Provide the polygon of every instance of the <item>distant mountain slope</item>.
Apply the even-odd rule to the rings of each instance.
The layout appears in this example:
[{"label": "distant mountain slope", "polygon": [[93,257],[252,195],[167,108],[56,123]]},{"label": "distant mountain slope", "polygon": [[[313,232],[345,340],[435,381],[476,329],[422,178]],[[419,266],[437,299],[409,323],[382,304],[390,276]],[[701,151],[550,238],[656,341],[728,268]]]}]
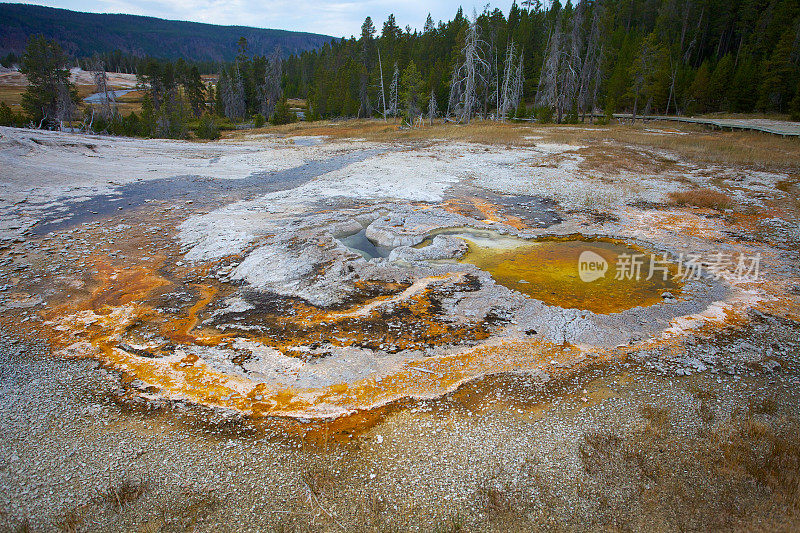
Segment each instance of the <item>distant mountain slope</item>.
[{"label": "distant mountain slope", "polygon": [[271,53],[278,44],[286,55],[316,48],[332,39],[327,35],[237,26],[226,26],[180,21],[170,21],[157,18],[129,15],[86,13],[33,5],[0,3],[0,56],[10,52],[21,53],[30,35],[41,34],[59,41],[68,53],[77,57],[85,57],[97,52],[109,52],[119,49],[125,52],[162,58],[182,58],[198,61],[232,60],[236,53],[238,39],[242,36],[247,37],[250,53],[261,55]]}]

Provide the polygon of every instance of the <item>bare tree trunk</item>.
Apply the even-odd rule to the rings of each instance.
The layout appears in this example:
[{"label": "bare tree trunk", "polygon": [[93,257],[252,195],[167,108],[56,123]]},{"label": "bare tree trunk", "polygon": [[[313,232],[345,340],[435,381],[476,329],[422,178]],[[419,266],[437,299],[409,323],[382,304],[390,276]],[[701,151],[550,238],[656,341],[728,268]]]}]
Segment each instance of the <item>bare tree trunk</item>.
[{"label": "bare tree trunk", "polygon": [[432,127],[434,120],[438,114],[438,107],[436,102],[436,98],[434,90],[431,90],[428,109],[428,118]]},{"label": "bare tree trunk", "polygon": [[[670,91],[667,104],[666,105],[666,114],[669,115],[669,107],[674,95],[675,80],[677,75],[677,65],[672,69],[671,76]],[[677,102],[675,105],[676,113],[678,115],[677,108]]]},{"label": "bare tree trunk", "polygon": [[282,65],[280,48],[276,47],[268,60],[264,82],[261,88],[261,111],[263,116],[267,119],[272,116],[276,107],[282,96],[281,77],[282,79]]},{"label": "bare tree trunk", "polygon": [[382,63],[380,53],[380,49],[378,46],[378,55],[379,65],[380,81],[381,97],[383,112],[383,117],[386,122],[387,111],[385,94],[384,85],[384,80],[383,76]]},{"label": "bare tree trunk", "polygon": [[396,61],[394,67],[394,72],[392,82],[390,86],[390,107],[389,112],[394,118],[397,114],[398,96],[399,70],[398,66]]},{"label": "bare tree trunk", "polygon": [[98,60],[95,63],[92,71],[96,89],[96,93],[102,95],[101,100],[100,113],[105,119],[109,119],[116,114],[116,103],[113,91],[109,91],[108,84],[108,77],[105,70],[105,66],[103,62]]},{"label": "bare tree trunk", "polygon": [[512,104],[513,98],[512,93],[514,89],[514,79],[515,45],[513,41],[510,41],[507,50],[504,66],[504,72],[502,85],[498,107],[498,113],[500,120],[505,121],[508,111]]},{"label": "bare tree trunk", "polygon": [[473,19],[469,26],[461,52],[463,59],[463,63],[454,73],[451,88],[451,98],[458,93],[459,121],[469,123],[478,104],[478,83],[486,83],[485,72],[490,71],[490,66],[483,57],[482,47],[485,43],[478,36],[477,16],[473,15]]}]

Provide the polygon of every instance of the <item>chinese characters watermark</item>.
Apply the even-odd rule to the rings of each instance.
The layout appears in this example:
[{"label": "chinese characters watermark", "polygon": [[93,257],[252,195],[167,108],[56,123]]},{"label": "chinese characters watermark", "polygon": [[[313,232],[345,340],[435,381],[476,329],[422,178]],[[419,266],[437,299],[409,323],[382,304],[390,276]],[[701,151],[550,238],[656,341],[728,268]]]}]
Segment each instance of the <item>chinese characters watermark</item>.
[{"label": "chinese characters watermark", "polygon": [[[664,281],[670,279],[683,281],[696,280],[709,276],[715,279],[732,278],[738,281],[755,281],[759,279],[761,254],[750,255],[719,252],[707,255],[690,253],[675,256],[638,253],[618,254],[615,266],[614,280],[643,280],[660,279]],[[609,270],[608,260],[593,251],[586,250],[579,255],[578,266],[580,280],[587,282],[591,282],[604,277]]]}]

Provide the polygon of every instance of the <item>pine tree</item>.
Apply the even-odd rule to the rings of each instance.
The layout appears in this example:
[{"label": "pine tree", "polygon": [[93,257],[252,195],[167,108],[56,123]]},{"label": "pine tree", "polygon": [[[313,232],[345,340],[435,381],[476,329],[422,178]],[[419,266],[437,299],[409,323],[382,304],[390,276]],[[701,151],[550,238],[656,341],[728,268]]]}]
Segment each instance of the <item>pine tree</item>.
[{"label": "pine tree", "polygon": [[783,33],[770,58],[764,65],[764,73],[759,93],[758,108],[764,111],[785,111],[791,99],[798,77],[798,70],[792,60],[793,47],[795,38],[793,29],[789,27]]},{"label": "pine tree", "polygon": [[704,61],[696,73],[689,90],[691,101],[689,108],[691,112],[705,112],[707,108],[710,94],[711,80],[710,69],[708,61]]},{"label": "pine tree", "polygon": [[56,41],[47,39],[42,36],[30,38],[22,57],[20,71],[26,75],[29,83],[22,97],[22,107],[37,125],[60,126],[71,118],[78,95],[69,80],[68,58]]},{"label": "pine tree", "polygon": [[414,61],[412,60],[403,72],[401,79],[401,98],[404,104],[405,113],[408,119],[409,123],[413,125],[414,121],[420,113],[421,109],[420,99],[422,92],[422,79]]},{"label": "pine tree", "polygon": [[423,33],[428,34],[434,31],[435,29],[434,23],[430,13],[428,13],[425,24],[423,29]]},{"label": "pine tree", "polygon": [[732,54],[726,54],[717,64],[712,73],[709,84],[709,104],[711,108],[717,110],[730,109],[730,104],[728,94],[728,90],[733,80],[734,74],[734,59]]},{"label": "pine tree", "polygon": [[372,107],[369,94],[369,76],[371,68],[371,60],[373,45],[373,37],[376,31],[371,19],[368,15],[362,25],[360,42],[361,50],[361,66],[359,96],[360,101],[359,116],[368,117],[372,115]]}]

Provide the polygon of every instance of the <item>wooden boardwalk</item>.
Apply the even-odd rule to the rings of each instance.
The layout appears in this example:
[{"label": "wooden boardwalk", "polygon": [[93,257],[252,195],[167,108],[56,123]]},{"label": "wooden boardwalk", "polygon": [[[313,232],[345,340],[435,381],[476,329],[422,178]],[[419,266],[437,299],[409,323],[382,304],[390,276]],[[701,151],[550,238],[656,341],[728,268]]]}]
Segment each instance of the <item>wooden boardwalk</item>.
[{"label": "wooden boardwalk", "polygon": [[[800,137],[800,122],[795,122],[765,119],[719,119],[673,116],[648,115],[644,116],[637,115],[636,120],[657,120],[701,124],[720,129],[758,131],[778,135],[785,137]],[[614,114],[614,118],[623,119],[632,119],[632,114]]]}]

